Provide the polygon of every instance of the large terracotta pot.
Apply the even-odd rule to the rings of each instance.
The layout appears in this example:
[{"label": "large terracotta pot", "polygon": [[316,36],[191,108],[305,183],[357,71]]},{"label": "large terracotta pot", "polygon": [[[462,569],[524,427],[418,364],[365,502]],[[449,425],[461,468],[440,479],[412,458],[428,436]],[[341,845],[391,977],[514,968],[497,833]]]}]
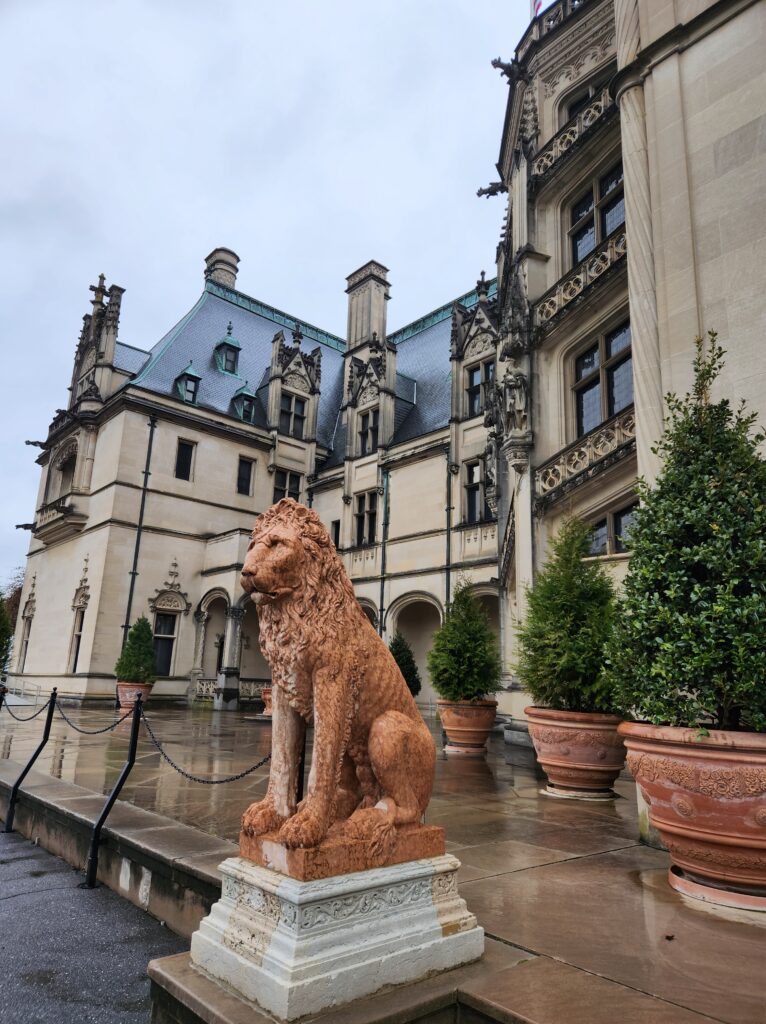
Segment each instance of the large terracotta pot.
[{"label": "large terracotta pot", "polygon": [[766,911],[766,734],[714,730],[702,738],[697,729],[661,726],[638,723],[623,723],[619,728],[628,749],[628,766],[648,802],[650,822],[657,828],[674,862],[669,875],[670,885],[686,894],[718,903]]},{"label": "large terracotta pot", "polygon": [[443,728],[447,735],[448,742],[445,746],[445,753],[464,757],[481,758],[486,755],[486,741],[495,721],[497,701],[489,699],[461,702],[438,699],[437,704]]},{"label": "large terracotta pot", "polygon": [[152,691],[153,683],[123,682],[117,681],[117,691],[120,708],[129,709],[133,707],[139,694],[141,695],[142,701],[145,704]]},{"label": "large terracotta pot", "polygon": [[618,716],[608,714],[562,711],[531,706],[526,708],[529,732],[540,764],[549,779],[548,791],[556,795],[594,799],[614,797],[612,787],[624,765],[626,753],[624,743],[617,730],[621,720]]}]

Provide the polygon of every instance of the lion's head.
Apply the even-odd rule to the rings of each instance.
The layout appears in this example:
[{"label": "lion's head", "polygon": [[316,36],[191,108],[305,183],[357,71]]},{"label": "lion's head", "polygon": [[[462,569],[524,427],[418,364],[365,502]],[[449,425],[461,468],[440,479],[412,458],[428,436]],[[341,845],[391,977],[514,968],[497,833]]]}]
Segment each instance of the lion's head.
[{"label": "lion's head", "polygon": [[273,667],[286,656],[282,646],[289,646],[294,653],[308,643],[309,634],[321,623],[322,636],[330,638],[341,620],[348,621],[350,610],[364,617],[354,595],[353,588],[327,531],[316,513],[290,498],[284,498],[257,518],[241,575],[242,588],[251,595],[258,608],[264,650]]}]

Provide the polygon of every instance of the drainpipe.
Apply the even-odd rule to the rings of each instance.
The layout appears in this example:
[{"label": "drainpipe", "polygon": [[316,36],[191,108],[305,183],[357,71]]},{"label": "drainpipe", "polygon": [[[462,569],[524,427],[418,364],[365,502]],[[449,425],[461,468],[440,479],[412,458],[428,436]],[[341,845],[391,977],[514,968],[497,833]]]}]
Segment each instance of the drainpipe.
[{"label": "drainpipe", "polygon": [[449,608],[451,601],[451,539],[452,517],[452,490],[451,479],[452,473],[451,452],[450,445],[445,449],[446,463],[446,504],[445,508],[446,514],[446,546],[445,615]]},{"label": "drainpipe", "polygon": [[132,567],[130,574],[130,584],[125,618],[125,622],[122,627],[123,632],[122,647],[124,648],[130,626],[132,607],[136,578],[138,574],[137,569],[143,525],[150,470],[154,434],[157,423],[157,416],[152,414],[148,420],[149,432],[145,465],[143,473],[143,484],[141,496]]},{"label": "drainpipe", "polygon": [[381,550],[381,567],[378,627],[379,636],[383,636],[385,614],[384,599],[386,568],[387,541],[388,537],[390,504],[389,503],[389,470],[383,470],[383,516]]}]

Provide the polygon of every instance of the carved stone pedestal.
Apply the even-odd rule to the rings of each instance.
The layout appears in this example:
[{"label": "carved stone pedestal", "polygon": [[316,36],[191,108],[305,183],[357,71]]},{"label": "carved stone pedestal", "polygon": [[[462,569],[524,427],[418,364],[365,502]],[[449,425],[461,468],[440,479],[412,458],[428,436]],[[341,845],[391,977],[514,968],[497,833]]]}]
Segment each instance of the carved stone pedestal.
[{"label": "carved stone pedestal", "polygon": [[452,856],[446,855],[311,881],[298,881],[238,857],[226,860],[220,867],[223,877],[222,896],[192,938],[191,961],[197,969],[278,1018],[289,1021],[367,996],[386,986],[412,982],[482,957],[485,935],[457,891],[456,873],[460,863]]}]

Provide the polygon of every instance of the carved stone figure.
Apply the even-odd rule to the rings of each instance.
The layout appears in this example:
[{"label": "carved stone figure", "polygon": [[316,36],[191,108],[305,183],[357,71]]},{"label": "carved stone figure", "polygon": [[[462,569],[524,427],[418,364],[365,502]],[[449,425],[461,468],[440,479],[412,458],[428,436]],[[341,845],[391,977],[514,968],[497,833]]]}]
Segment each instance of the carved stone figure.
[{"label": "carved stone figure", "polygon": [[503,381],[506,419],[508,430],[523,432],[527,430],[528,397],[527,378],[521,371],[513,371],[509,369],[504,376]]},{"label": "carved stone figure", "polygon": [[[289,848],[311,848],[321,843],[334,823],[343,822],[345,834],[355,839],[366,839],[378,863],[395,844],[397,827],[417,824],[430,800],[435,770],[435,746],[394,659],[358,604],[351,584],[327,532],[316,513],[290,499],[283,499],[258,518],[243,566],[242,585],[258,606],[261,644],[272,669],[272,759],[267,795],[246,810],[242,824],[245,837],[277,832],[276,841]],[[300,755],[306,723],[314,719],[314,747],[307,795],[298,806],[296,798]]]}]

